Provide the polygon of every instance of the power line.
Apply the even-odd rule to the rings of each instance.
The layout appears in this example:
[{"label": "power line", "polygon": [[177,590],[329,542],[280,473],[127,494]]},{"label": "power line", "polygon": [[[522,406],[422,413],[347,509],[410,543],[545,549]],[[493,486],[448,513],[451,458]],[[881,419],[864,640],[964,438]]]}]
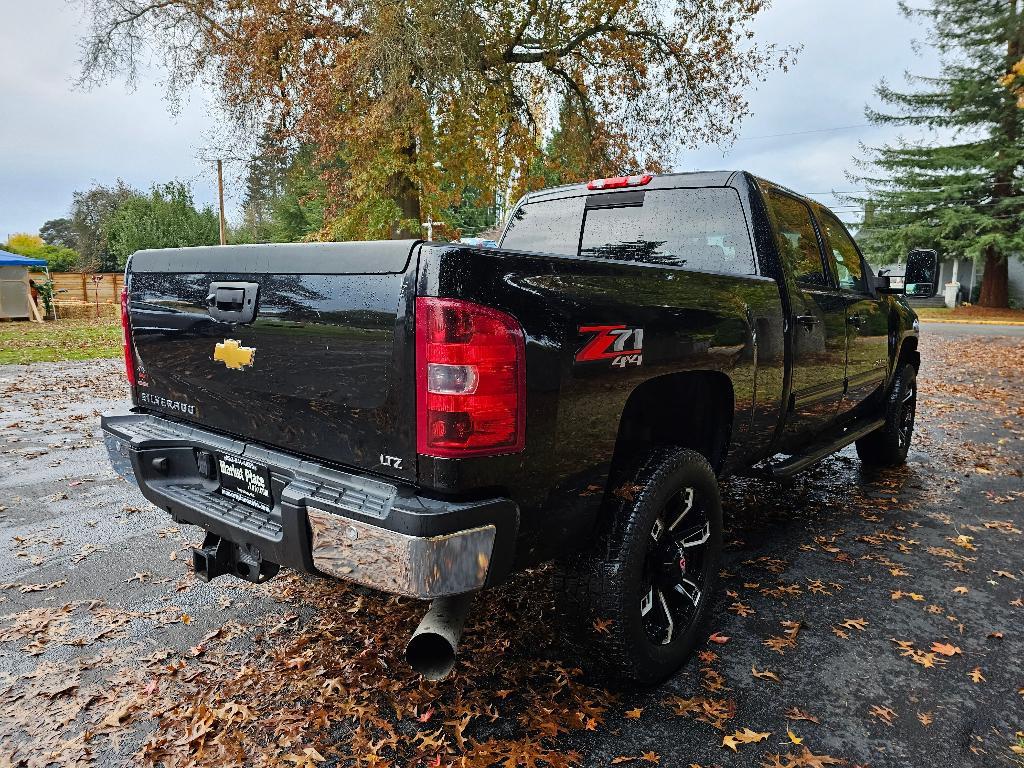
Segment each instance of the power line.
[{"label": "power line", "polygon": [[872,123],[862,124],[850,125],[791,132],[765,135],[745,137],[739,137],[736,141],[741,141],[763,139],[785,137],[848,130],[867,127],[872,127]]}]

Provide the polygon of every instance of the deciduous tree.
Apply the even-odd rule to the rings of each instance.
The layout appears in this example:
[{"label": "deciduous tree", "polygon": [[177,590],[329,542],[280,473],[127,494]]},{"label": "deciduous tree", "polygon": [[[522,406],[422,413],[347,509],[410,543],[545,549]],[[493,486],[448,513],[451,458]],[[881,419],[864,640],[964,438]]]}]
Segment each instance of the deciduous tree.
[{"label": "deciduous tree", "polygon": [[219,240],[219,219],[212,207],[207,206],[200,210],[195,207],[190,189],[179,181],[153,187],[148,195],[137,194],[130,197],[105,221],[104,230],[111,255],[115,258],[119,267],[123,267],[128,257],[137,250],[149,248],[181,247],[218,244]]},{"label": "deciduous tree", "polygon": [[105,226],[107,221],[125,201],[138,193],[119,178],[114,185],[109,187],[97,184],[85,191],[76,191],[73,196],[71,219],[81,260],[80,267],[86,271],[113,271],[117,269],[116,258],[111,255],[108,245]]},{"label": "deciduous tree", "polygon": [[154,52],[167,71],[171,95],[200,79],[215,83],[229,124],[250,136],[274,129],[282,142],[316,147],[330,203],[322,236],[359,237],[418,232],[421,215],[451,209],[465,188],[512,194],[532,184],[531,168],[562,102],[571,102],[578,119],[580,166],[597,175],[667,167],[679,145],[727,139],[747,112],[744,90],[772,66],[787,66],[793,51],[755,43],[749,24],[769,0],[280,0],[81,0],[90,22],[84,41],[83,82],[89,85],[120,75],[134,81],[141,63]]}]

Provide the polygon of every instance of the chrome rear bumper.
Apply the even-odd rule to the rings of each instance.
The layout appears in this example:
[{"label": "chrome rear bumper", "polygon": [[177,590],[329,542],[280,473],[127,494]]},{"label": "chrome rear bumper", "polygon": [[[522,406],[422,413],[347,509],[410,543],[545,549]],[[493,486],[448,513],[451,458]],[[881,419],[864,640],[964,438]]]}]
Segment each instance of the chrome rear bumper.
[{"label": "chrome rear bumper", "polygon": [[[254,557],[297,570],[323,574],[395,594],[430,599],[474,591],[504,579],[511,569],[519,510],[513,501],[503,498],[450,503],[421,495],[414,489],[370,476],[332,469],[289,455],[145,413],[103,418],[104,440],[111,463],[116,472],[136,484],[147,499],[179,521],[194,524],[236,544]],[[201,476],[197,459],[198,452],[228,453],[269,466],[274,505],[268,513],[220,494],[219,479]]]}]

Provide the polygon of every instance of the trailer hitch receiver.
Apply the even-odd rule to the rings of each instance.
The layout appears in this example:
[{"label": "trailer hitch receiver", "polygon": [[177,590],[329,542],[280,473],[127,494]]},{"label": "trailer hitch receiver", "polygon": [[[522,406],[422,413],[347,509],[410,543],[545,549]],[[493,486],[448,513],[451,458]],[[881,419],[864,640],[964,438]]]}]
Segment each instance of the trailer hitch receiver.
[{"label": "trailer hitch receiver", "polygon": [[221,575],[230,574],[255,583],[262,583],[273,577],[279,571],[279,565],[263,559],[258,549],[249,545],[241,546],[212,533],[207,533],[201,547],[192,549],[194,573],[200,580],[207,582]]}]

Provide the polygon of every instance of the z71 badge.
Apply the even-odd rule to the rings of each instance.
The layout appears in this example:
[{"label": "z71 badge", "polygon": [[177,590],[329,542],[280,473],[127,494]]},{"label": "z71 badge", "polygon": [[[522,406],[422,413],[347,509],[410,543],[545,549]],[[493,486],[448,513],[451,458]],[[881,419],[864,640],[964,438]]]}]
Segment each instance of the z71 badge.
[{"label": "z71 badge", "polygon": [[642,353],[644,332],[644,328],[631,328],[624,325],[593,325],[591,326],[579,326],[578,331],[582,334],[592,334],[592,336],[577,354],[575,359],[577,363],[586,363],[610,360],[612,366],[624,368],[630,365],[642,366],[643,358]]}]

